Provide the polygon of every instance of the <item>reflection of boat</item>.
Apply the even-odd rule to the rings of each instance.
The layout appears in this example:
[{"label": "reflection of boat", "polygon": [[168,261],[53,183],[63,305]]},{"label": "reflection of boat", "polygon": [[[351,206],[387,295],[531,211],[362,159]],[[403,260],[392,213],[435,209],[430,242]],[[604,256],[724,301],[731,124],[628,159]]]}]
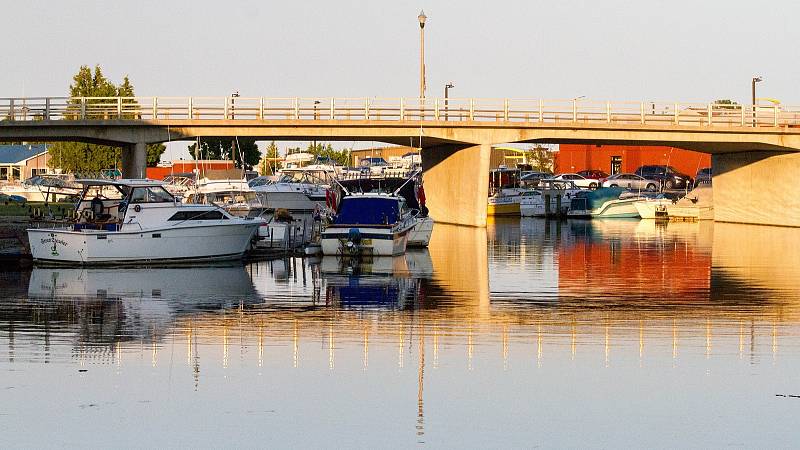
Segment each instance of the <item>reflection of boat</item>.
[{"label": "reflection of boat", "polygon": [[379,256],[399,255],[405,252],[409,233],[416,223],[414,216],[405,207],[405,201],[401,196],[386,194],[373,194],[355,194],[344,197],[339,204],[337,212],[332,223],[321,234],[322,254],[329,255],[362,256],[366,255]]},{"label": "reflection of boat", "polygon": [[622,188],[616,187],[598,188],[593,191],[586,191],[578,193],[571,201],[568,216],[579,218],[592,218],[596,217],[611,218],[635,218],[640,216],[634,204],[643,198],[641,195],[630,192]]},{"label": "reflection of boat", "polygon": [[421,286],[419,275],[410,274],[406,255],[391,257],[386,256],[376,257],[369,257],[358,261],[328,256],[324,257],[320,263],[321,273],[328,303],[345,307],[386,307],[402,309],[411,308],[418,302]]},{"label": "reflection of boat", "polygon": [[65,228],[30,228],[28,232],[32,255],[35,260],[54,263],[81,264],[108,264],[154,262],[195,262],[199,260],[239,259],[247,249],[260,221],[235,218],[220,208],[212,206],[182,204],[163,188],[162,183],[150,180],[83,180],[84,190],[76,208],[77,222]]},{"label": "reflection of boat", "polygon": [[540,179],[536,188],[523,193],[519,202],[520,212],[521,216],[543,217],[552,216],[560,216],[566,214],[569,209],[571,199],[581,191],[572,180],[568,180]]}]

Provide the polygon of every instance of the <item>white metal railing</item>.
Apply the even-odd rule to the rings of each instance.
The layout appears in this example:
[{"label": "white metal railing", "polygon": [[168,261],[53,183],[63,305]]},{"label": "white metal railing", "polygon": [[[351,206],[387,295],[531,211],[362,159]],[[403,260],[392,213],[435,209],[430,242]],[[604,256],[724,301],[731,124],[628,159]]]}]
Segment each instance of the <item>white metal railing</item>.
[{"label": "white metal railing", "polygon": [[628,124],[674,126],[754,127],[779,127],[800,126],[800,107],[735,105],[709,103],[629,102],[603,102],[587,100],[424,98],[277,98],[255,97],[139,97],[131,98],[109,97],[27,97],[23,98],[0,98],[0,121],[71,120],[169,120],[187,119],[204,120],[358,120],[381,121],[454,121],[604,124]]}]

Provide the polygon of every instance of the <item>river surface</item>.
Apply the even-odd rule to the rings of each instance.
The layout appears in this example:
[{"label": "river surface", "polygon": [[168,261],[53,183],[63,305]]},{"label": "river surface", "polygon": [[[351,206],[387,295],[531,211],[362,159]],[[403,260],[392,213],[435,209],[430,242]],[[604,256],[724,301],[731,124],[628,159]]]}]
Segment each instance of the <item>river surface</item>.
[{"label": "river surface", "polygon": [[800,431],[800,230],[712,223],[655,223],[651,221],[550,221],[527,219],[490,222],[487,230],[437,225],[430,249],[352,265],[331,258],[264,261],[240,265],[169,268],[3,270],[0,277],[0,447],[186,447],[337,448],[662,447],[794,447]]}]

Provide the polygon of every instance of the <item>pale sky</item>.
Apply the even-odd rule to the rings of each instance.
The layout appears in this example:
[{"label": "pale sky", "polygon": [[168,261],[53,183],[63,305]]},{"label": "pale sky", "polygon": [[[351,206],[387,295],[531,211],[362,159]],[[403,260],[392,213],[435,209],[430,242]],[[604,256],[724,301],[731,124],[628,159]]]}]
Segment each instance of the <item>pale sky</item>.
[{"label": "pale sky", "polygon": [[129,74],[139,96],[223,96],[237,90],[244,96],[291,97],[416,97],[419,80],[419,28],[416,16],[423,7],[427,15],[426,42],[428,97],[442,96],[443,85],[451,80],[455,85],[450,97],[533,98],[650,101],[709,101],[723,97],[749,103],[751,77],[762,75],[758,96],[777,98],[787,105],[800,105],[800,93],[795,85],[800,77],[798,53],[800,1],[683,0],[671,1],[621,0],[479,1],[274,1],[226,0],[158,1],[0,0],[3,22],[3,68],[0,72],[0,97],[66,95],[71,78],[81,64],[99,64],[114,83]]},{"label": "pale sky", "polygon": [[218,96],[238,89],[243,96],[378,96],[383,97],[416,96],[418,87],[418,12],[423,7],[429,18],[425,33],[429,97],[441,96],[445,82],[454,81],[453,97],[587,98],[597,100],[706,101],[724,97],[747,102],[751,77],[757,73],[766,79],[759,86],[759,96],[774,97],[789,105],[800,105],[800,94],[794,85],[800,77],[798,53],[800,2],[595,0],[519,1],[344,1],[156,1],[0,0],[3,19],[3,68],[0,72],[0,97],[25,95],[65,95],[72,76],[81,64],[100,64],[114,82],[129,73],[139,95],[178,96]]}]

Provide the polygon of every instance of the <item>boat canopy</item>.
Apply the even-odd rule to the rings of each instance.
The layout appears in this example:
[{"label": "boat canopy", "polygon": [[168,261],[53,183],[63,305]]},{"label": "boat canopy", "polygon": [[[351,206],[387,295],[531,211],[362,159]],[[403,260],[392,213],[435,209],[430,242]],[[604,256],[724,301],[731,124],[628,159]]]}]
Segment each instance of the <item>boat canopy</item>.
[{"label": "boat canopy", "polygon": [[400,202],[398,198],[385,196],[380,197],[376,196],[351,196],[342,199],[334,224],[339,225],[387,225],[397,223],[400,215]]},{"label": "boat canopy", "polygon": [[586,199],[586,210],[593,210],[601,206],[607,201],[619,199],[621,194],[626,193],[626,189],[619,187],[607,187],[605,188],[600,188],[596,190],[579,192],[576,196],[577,197]]}]

